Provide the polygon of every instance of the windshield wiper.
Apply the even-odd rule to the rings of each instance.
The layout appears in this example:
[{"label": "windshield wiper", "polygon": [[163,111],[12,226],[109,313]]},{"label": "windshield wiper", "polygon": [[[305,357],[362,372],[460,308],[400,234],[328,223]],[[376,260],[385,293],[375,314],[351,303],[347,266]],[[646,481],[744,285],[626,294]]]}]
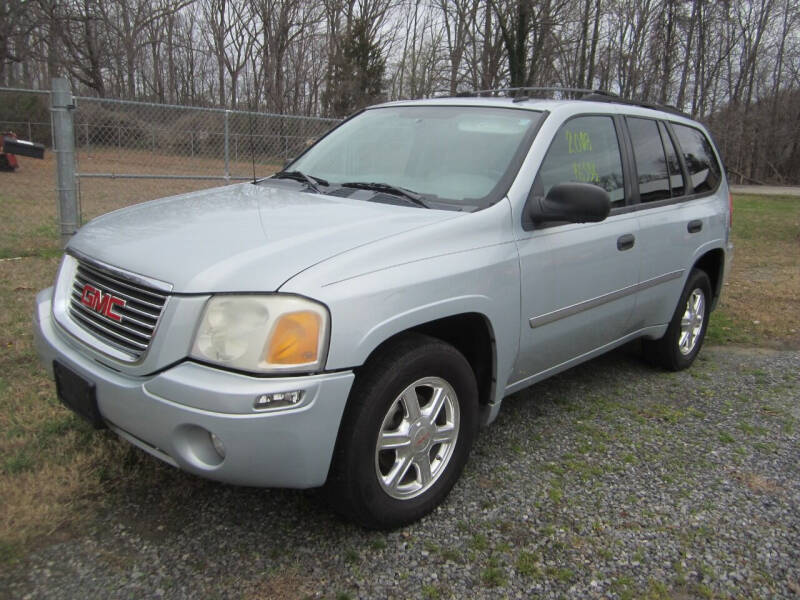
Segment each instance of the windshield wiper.
[{"label": "windshield wiper", "polygon": [[348,187],[367,190],[383,192],[402,197],[411,201],[418,206],[426,208],[431,208],[423,199],[421,195],[411,190],[397,186],[378,182],[347,182],[340,184],[343,187]]},{"label": "windshield wiper", "polygon": [[275,179],[290,179],[306,183],[315,193],[322,193],[318,185],[328,186],[329,182],[321,178],[311,176],[304,173],[301,171],[293,170],[291,171],[280,171],[271,176]]}]

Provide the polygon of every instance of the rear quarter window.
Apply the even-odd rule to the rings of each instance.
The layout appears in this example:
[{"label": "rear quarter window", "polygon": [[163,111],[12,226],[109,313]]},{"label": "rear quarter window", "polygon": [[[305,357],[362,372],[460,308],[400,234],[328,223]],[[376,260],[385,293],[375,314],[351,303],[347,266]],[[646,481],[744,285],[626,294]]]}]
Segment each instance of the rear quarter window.
[{"label": "rear quarter window", "polygon": [[694,193],[712,192],[718,185],[721,179],[721,168],[716,158],[711,144],[707,137],[699,130],[692,127],[673,123],[672,128],[678,140],[694,189]]},{"label": "rear quarter window", "polygon": [[641,202],[651,202],[670,198],[671,194],[667,160],[658,127],[658,123],[654,120],[631,117],[626,118],[631,139],[637,171],[640,198]]}]

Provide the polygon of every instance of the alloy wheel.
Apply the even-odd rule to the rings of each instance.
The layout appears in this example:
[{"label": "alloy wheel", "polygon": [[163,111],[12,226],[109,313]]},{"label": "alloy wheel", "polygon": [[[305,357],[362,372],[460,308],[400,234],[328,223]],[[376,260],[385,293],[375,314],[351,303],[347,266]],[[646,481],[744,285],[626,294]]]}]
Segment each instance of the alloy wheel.
[{"label": "alloy wheel", "polygon": [[685,311],[680,324],[681,329],[678,344],[680,352],[685,356],[689,355],[695,348],[697,341],[702,330],[705,312],[705,295],[701,289],[695,288],[687,300]]},{"label": "alloy wheel", "polygon": [[392,403],[382,422],[375,449],[375,468],[380,485],[388,495],[396,499],[404,500],[416,497],[428,490],[444,472],[453,454],[459,434],[460,412],[458,399],[451,385],[443,379],[436,377],[426,377],[416,381],[404,389]]}]

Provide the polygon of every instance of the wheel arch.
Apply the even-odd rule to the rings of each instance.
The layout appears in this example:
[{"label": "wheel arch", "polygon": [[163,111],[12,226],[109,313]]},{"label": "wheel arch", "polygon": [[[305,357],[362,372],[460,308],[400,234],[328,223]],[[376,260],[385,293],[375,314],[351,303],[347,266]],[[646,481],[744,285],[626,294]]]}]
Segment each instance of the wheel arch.
[{"label": "wheel arch", "polygon": [[466,312],[436,319],[415,325],[397,333],[386,339],[373,350],[365,362],[368,362],[370,357],[405,334],[412,332],[421,333],[441,340],[453,346],[463,354],[475,373],[479,391],[479,400],[482,405],[492,402],[494,384],[497,370],[494,332],[490,320],[486,315],[476,312]]},{"label": "wheel arch", "polygon": [[708,251],[698,258],[692,268],[703,270],[709,277],[711,284],[712,296],[710,308],[713,311],[716,307],[722,291],[725,257],[725,251],[721,248],[715,248]]},{"label": "wheel arch", "polygon": [[[488,417],[489,407],[495,399],[497,376],[497,356],[495,334],[489,317],[479,312],[464,312],[419,323],[393,334],[384,340],[373,349],[363,363],[366,364],[377,354],[409,333],[420,333],[440,340],[453,346],[463,354],[469,363],[475,375],[479,394],[480,421],[485,422]],[[359,369],[355,368],[356,376]]]}]

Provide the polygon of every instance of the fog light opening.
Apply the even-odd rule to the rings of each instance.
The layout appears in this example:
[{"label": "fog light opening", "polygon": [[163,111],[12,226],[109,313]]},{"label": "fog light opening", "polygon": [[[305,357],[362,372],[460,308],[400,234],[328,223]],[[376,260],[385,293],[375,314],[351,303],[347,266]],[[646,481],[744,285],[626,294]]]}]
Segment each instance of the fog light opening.
[{"label": "fog light opening", "polygon": [[302,401],[303,395],[303,391],[292,391],[288,392],[272,393],[258,395],[254,402],[254,409],[261,410],[281,408],[294,406],[298,404]]},{"label": "fog light opening", "polygon": [[226,454],[226,450],[224,445],[221,439],[213,432],[209,432],[210,438],[213,446],[218,455],[223,459],[225,458]]}]

